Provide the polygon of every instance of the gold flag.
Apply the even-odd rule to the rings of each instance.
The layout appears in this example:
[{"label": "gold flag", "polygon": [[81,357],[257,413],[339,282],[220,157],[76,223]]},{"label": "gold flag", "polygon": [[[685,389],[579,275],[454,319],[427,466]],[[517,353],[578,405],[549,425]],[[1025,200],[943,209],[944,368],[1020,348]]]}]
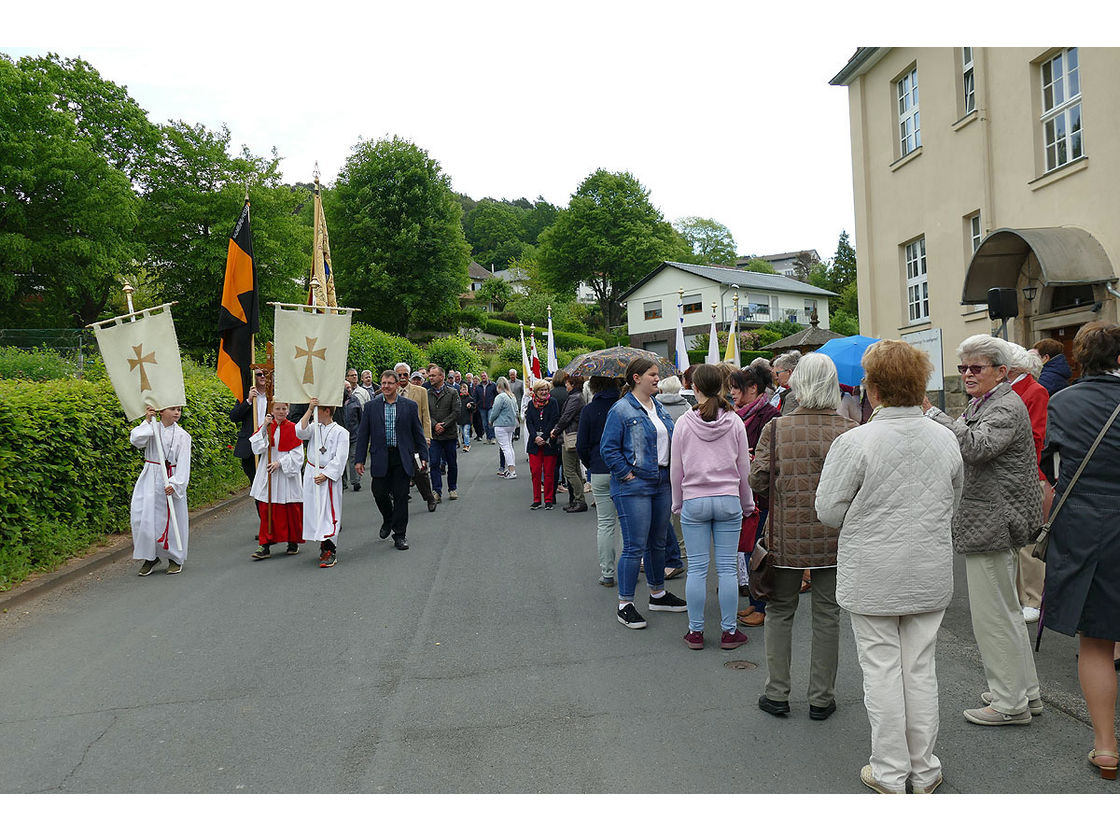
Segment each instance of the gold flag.
[{"label": "gold flag", "polygon": [[350,334],[351,312],[316,313],[305,309],[283,309],[278,306],[275,313],[274,348],[274,399],[291,403],[307,403],[311,397],[317,397],[322,405],[341,406]]},{"label": "gold flag", "polygon": [[321,197],[318,176],[316,176],[313,196],[314,216],[314,233],[311,274],[309,285],[308,304],[319,307],[337,307],[333,270],[331,262],[329,239]]},{"label": "gold flag", "polygon": [[170,311],[165,305],[136,313],[134,322],[125,316],[94,324],[95,336],[111,382],[127,417],[131,420],[144,417],[147,405],[159,409],[186,404],[181,360],[174,325]]}]

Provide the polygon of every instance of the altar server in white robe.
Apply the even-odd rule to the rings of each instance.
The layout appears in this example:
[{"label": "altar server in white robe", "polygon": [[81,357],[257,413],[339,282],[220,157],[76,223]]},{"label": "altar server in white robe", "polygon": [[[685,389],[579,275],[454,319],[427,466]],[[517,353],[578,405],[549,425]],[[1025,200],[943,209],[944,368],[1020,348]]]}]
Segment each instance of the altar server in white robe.
[{"label": "altar server in white robe", "polygon": [[[341,524],[342,488],[341,484],[349,454],[349,431],[333,421],[334,407],[318,405],[318,398],[312,398],[306,411],[295,431],[299,438],[309,442],[303,482],[303,539],[320,543],[320,567],[329,568],[337,562],[337,537]],[[316,447],[314,414],[317,405],[320,421],[319,443]],[[319,500],[316,506],[316,485],[320,485],[318,492]]]},{"label": "altar server in white robe", "polygon": [[[182,412],[181,407],[164,408],[157,416],[156,409],[148,407],[146,419],[130,431],[130,444],[144,451],[144,466],[136,483],[131,502],[131,521],[134,558],[144,561],[138,575],[147,577],[162,560],[168,560],[167,575],[181,572],[188,546],[188,509],[186,491],[190,476],[191,436],[177,424]],[[169,511],[174,507],[179,539],[178,547],[172,533]],[[156,441],[157,433],[162,444],[165,461],[160,462]],[[165,476],[169,477],[170,487],[165,486]]]},{"label": "altar server in white robe", "polygon": [[257,503],[260,523],[258,537],[259,549],[251,555],[254,560],[267,559],[270,555],[270,545],[287,542],[287,555],[298,554],[298,544],[303,542],[303,487],[302,472],[304,461],[304,450],[301,440],[297,437],[295,425],[288,419],[289,405],[284,402],[275,401],[263,424],[251,437],[250,442],[254,456],[264,455],[269,448],[268,437],[272,438],[271,452],[260,463],[252,484],[251,495]]}]

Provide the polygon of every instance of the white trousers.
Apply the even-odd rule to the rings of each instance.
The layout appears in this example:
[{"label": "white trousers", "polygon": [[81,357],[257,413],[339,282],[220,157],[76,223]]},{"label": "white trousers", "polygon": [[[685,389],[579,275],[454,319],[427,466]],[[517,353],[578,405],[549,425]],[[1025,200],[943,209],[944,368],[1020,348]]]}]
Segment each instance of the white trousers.
[{"label": "white trousers", "polygon": [[516,467],[516,458],[514,449],[512,445],[512,435],[517,427],[511,426],[494,427],[494,434],[500,449],[504,455],[507,470],[515,471]]},{"label": "white trousers", "polygon": [[930,787],[941,774],[941,763],[933,752],[939,729],[938,691],[935,662],[936,638],[945,610],[900,616],[876,616],[851,613],[851,619],[859,660],[864,676],[864,699],[872,731],[872,750],[869,762],[875,779],[886,788],[902,792],[908,779],[916,787]]}]

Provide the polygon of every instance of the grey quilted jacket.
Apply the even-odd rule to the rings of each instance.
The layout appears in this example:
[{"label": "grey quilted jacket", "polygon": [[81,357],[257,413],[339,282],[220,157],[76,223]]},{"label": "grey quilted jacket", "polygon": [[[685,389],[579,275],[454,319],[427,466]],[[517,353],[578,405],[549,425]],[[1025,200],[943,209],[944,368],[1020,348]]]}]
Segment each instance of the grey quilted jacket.
[{"label": "grey quilted jacket", "polygon": [[953,522],[954,549],[963,554],[1018,548],[1030,543],[1041,521],[1042,500],[1031,425],[1026,406],[1007,382],[1001,382],[975,411],[967,410],[956,420],[936,409],[931,414],[934,420],[949,428],[956,434],[965,468],[963,499]]}]

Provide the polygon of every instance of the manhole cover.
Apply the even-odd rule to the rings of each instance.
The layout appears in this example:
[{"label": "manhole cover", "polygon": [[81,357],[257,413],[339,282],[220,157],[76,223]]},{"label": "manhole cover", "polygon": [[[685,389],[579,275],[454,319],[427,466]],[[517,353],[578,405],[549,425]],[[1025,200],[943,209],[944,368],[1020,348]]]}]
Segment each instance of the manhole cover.
[{"label": "manhole cover", "polygon": [[725,667],[735,670],[752,670],[757,668],[757,664],[746,660],[731,660],[724,663]]}]

